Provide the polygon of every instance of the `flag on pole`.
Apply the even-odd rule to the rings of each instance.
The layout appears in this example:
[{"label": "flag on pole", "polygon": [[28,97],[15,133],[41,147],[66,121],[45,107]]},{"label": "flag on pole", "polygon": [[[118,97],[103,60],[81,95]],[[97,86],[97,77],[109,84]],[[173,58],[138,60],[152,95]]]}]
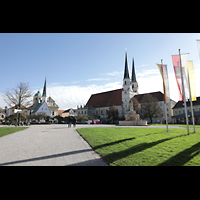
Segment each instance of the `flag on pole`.
[{"label": "flag on pole", "polygon": [[193,61],[188,61],[188,73],[190,85],[190,88],[192,101],[196,101],[197,100],[196,97],[196,93],[195,78],[193,65]]},{"label": "flag on pole", "polygon": [[[180,56],[178,55],[172,55],[172,58],[174,70],[175,76],[177,83],[179,94],[179,101],[183,101],[184,100],[183,93],[183,87],[181,75],[180,64]],[[189,99],[189,91],[187,75],[188,61],[187,54],[182,54],[181,57],[182,68],[183,74],[183,78],[185,89],[185,96],[186,100]]]},{"label": "flag on pole", "polygon": [[197,44],[199,53],[199,58],[200,56],[200,40],[197,40]]},{"label": "flag on pole", "polygon": [[169,82],[167,69],[167,65],[157,64],[158,67],[160,71],[163,81],[164,98],[164,103],[167,104],[165,103],[170,103],[170,97],[169,86]]}]

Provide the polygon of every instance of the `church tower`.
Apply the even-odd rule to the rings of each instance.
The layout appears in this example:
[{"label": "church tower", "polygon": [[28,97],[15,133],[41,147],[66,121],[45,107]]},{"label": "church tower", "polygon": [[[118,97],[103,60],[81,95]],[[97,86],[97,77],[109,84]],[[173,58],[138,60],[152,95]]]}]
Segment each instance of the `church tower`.
[{"label": "church tower", "polygon": [[131,99],[134,95],[134,93],[132,89],[132,85],[131,80],[129,74],[128,62],[127,57],[127,53],[126,51],[125,60],[124,77],[123,82],[122,97],[123,113],[125,115],[127,114],[130,108],[130,103]]},{"label": "church tower", "polygon": [[131,79],[132,83],[132,89],[134,93],[134,96],[138,94],[139,93],[138,90],[138,84],[136,80],[135,67],[134,63],[134,59],[133,57],[132,68],[132,81]]},{"label": "church tower", "polygon": [[45,80],[43,91],[42,98],[42,103],[45,102],[46,102],[46,77]]}]

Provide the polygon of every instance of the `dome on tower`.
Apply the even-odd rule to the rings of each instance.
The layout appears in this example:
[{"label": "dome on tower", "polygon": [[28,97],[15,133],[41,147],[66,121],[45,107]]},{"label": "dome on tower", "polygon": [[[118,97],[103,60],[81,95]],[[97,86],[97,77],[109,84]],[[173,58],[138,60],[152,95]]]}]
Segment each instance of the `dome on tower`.
[{"label": "dome on tower", "polygon": [[38,91],[34,96],[41,96],[41,94],[39,90]]}]

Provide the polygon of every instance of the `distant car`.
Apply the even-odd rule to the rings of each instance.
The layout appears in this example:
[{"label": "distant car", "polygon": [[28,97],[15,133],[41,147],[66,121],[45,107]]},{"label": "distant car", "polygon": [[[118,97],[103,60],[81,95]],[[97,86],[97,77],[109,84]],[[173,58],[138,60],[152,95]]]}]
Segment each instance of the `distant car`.
[{"label": "distant car", "polygon": [[99,119],[95,119],[91,121],[93,122],[90,124],[100,124],[100,120]]},{"label": "distant car", "polygon": [[80,124],[88,124],[88,121],[81,121]]}]

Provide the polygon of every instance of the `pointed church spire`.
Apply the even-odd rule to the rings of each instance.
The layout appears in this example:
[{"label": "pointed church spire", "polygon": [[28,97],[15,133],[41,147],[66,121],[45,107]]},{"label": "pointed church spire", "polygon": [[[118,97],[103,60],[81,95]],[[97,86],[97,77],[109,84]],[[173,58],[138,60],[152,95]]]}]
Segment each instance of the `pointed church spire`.
[{"label": "pointed church spire", "polygon": [[46,97],[46,79],[45,77],[44,89],[43,87],[43,92],[42,96],[45,97]]},{"label": "pointed church spire", "polygon": [[132,83],[137,82],[136,80],[135,67],[134,63],[134,59],[133,57],[132,70]]},{"label": "pointed church spire", "polygon": [[129,75],[128,64],[127,56],[127,52],[126,50],[125,63],[124,75],[124,79],[128,78],[129,79],[130,79]]}]

